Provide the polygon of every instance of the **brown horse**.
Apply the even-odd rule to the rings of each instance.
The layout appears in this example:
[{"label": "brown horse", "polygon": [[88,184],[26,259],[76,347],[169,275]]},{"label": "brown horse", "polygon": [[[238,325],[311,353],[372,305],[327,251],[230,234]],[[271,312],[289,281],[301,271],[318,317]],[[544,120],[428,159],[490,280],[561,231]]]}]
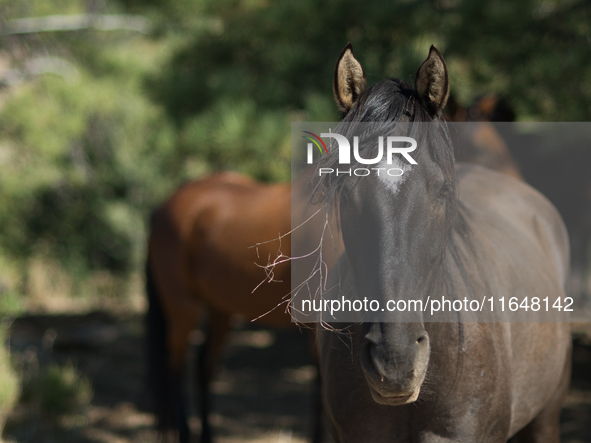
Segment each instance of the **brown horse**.
[{"label": "brown horse", "polygon": [[[344,124],[333,131],[347,137],[349,129],[359,122],[391,122],[419,142],[413,154],[416,164],[400,166],[408,177],[325,175],[318,178],[316,200],[323,198],[338,218],[346,251],[329,275],[327,288],[339,287],[384,306],[410,299],[427,303],[432,298],[474,302],[502,297],[536,297],[562,301],[569,267],[567,234],[558,212],[543,196],[523,182],[476,165],[456,164],[445,123],[439,120],[450,90],[445,60],[434,46],[416,74],[415,89],[401,80],[385,80],[366,88],[365,75],[349,44],[342,53],[337,64],[334,89],[338,106],[345,111]],[[464,311],[458,312],[455,320],[441,323],[429,322],[421,309],[402,321],[380,320],[334,325],[339,331],[318,327],[318,335],[323,397],[333,436],[337,442],[505,442],[513,436],[520,442],[559,442],[559,414],[570,380],[570,336],[567,322],[536,322],[545,317],[543,312],[527,312],[526,322],[462,323]],[[364,159],[375,158],[376,145],[367,133],[359,135],[359,156]],[[337,151],[323,157],[318,167],[337,167],[340,160]]]},{"label": "brown horse", "polygon": [[[156,413],[160,431],[171,439],[189,440],[186,412],[183,404],[180,380],[189,334],[206,315],[207,321],[206,340],[200,351],[197,386],[201,389],[202,441],[211,441],[211,429],[207,418],[209,407],[208,385],[214,365],[224,344],[231,315],[240,315],[250,320],[261,317],[259,323],[271,326],[291,326],[290,317],[285,311],[284,297],[290,293],[290,263],[277,264],[272,278],[265,273],[265,266],[280,255],[290,253],[290,237],[282,237],[290,232],[290,184],[265,185],[235,173],[221,173],[183,186],[165,203],[152,214],[147,266],[147,282],[149,298],[149,310],[147,319],[150,359],[150,387],[154,390]],[[252,247],[265,240],[269,242]]]}]

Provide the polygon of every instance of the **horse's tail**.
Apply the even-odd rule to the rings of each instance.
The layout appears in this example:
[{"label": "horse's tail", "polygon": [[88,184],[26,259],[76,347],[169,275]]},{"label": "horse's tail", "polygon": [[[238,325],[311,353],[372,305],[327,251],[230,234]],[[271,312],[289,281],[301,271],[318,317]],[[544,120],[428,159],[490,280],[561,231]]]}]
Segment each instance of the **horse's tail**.
[{"label": "horse's tail", "polygon": [[148,301],[148,309],[146,317],[147,358],[148,367],[147,390],[151,397],[152,405],[156,419],[158,431],[162,434],[174,427],[174,422],[171,412],[173,408],[170,403],[173,396],[171,382],[172,376],[169,363],[169,354],[167,324],[148,259],[146,263],[145,273],[146,281],[146,290]]},{"label": "horse's tail", "polygon": [[[182,390],[182,386],[180,374],[172,369],[170,361],[171,353],[169,346],[169,325],[163,309],[162,298],[163,294],[159,293],[154,277],[154,272],[150,265],[150,253],[148,253],[145,270],[146,290],[148,301],[148,309],[145,321],[147,345],[148,381],[147,391],[151,397],[153,411],[155,415],[160,441],[177,441],[181,443],[188,443],[190,438],[190,432],[187,422],[187,417]],[[152,217],[152,231],[154,228],[154,217]]]}]

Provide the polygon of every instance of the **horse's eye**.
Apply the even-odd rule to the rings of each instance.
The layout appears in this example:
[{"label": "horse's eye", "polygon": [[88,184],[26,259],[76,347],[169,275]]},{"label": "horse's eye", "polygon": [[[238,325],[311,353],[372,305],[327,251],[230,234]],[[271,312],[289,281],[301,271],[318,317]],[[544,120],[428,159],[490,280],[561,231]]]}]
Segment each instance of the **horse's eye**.
[{"label": "horse's eye", "polygon": [[446,181],[442,186],[440,190],[440,197],[445,197],[450,191],[451,187],[449,183],[449,182]]}]

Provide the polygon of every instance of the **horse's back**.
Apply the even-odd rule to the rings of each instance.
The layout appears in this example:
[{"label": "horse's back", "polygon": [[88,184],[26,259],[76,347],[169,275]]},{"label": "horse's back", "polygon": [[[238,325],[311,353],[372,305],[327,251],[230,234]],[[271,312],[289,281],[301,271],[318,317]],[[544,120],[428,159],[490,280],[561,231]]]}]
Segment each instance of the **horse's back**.
[{"label": "horse's back", "polygon": [[[186,285],[184,298],[206,303],[225,312],[240,313],[251,319],[260,316],[277,305],[288,291],[277,284],[266,285],[254,294],[250,292],[267,277],[262,267],[275,258],[280,251],[289,255],[290,238],[279,240],[280,236],[287,234],[290,228],[290,184],[264,184],[237,173],[220,173],[184,185],[169,199],[153,213],[150,243],[151,260],[161,262],[160,268],[169,273],[175,267],[176,281]],[[289,264],[276,267],[277,279],[284,279],[283,286],[289,286]],[[268,315],[269,323],[289,323],[289,316],[282,312]],[[157,249],[162,257],[157,258]]]},{"label": "horse's back", "polygon": [[276,185],[260,183],[246,176],[231,172],[223,172],[190,182],[180,187],[170,198],[154,211],[152,218],[152,225],[160,223],[170,229],[174,229],[185,240],[200,229],[212,237],[219,234],[231,235],[230,226],[240,226],[241,238],[249,242],[248,247],[271,238],[258,238],[251,243],[248,233],[261,225],[271,225],[276,224],[283,229],[286,225],[283,219],[289,219],[289,216],[277,217],[270,211],[274,204],[277,209],[281,209],[285,206],[289,207],[289,186],[284,184]]}]

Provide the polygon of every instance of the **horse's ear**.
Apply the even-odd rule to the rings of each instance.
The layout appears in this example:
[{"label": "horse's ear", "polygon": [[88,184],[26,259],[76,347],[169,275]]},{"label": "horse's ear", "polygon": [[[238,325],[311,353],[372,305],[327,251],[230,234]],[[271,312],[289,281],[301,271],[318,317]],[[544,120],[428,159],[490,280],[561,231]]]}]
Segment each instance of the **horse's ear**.
[{"label": "horse's ear", "polygon": [[433,117],[439,115],[446,104],[448,99],[450,90],[447,69],[443,58],[440,52],[433,46],[431,46],[428,58],[423,63],[416,74],[415,83],[415,88],[418,95],[423,104]]},{"label": "horse's ear", "polygon": [[354,57],[351,43],[348,43],[340,55],[336,65],[333,83],[333,91],[336,103],[340,111],[346,113],[352,108],[359,98],[366,91],[367,81],[365,74],[361,65]]}]

